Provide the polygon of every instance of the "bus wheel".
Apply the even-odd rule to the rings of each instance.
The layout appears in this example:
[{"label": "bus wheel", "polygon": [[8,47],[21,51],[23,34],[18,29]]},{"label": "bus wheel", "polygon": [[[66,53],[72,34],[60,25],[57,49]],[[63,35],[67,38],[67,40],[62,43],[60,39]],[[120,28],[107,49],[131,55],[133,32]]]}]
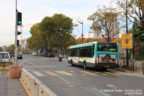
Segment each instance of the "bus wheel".
[{"label": "bus wheel", "polygon": [[83,68],[86,69],[87,69],[86,63],[83,63]]},{"label": "bus wheel", "polygon": [[74,66],[73,63],[72,59],[71,62],[71,66]]},{"label": "bus wheel", "polygon": [[107,68],[102,68],[103,71],[107,71]]}]

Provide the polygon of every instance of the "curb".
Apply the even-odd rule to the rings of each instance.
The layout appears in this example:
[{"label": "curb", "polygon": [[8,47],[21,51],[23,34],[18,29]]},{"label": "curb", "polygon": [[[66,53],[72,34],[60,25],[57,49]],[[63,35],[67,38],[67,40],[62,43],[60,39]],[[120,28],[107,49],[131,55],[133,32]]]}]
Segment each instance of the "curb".
[{"label": "curb", "polygon": [[23,67],[20,80],[25,89],[29,96],[58,96],[53,92],[49,89],[49,88],[36,78],[32,75],[25,69]]}]

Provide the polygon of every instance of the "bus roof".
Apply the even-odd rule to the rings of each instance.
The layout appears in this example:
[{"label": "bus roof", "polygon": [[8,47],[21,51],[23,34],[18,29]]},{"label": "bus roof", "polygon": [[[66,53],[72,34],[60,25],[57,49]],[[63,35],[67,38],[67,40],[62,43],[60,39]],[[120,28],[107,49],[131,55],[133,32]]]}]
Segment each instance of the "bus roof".
[{"label": "bus roof", "polygon": [[91,42],[82,44],[74,45],[69,47],[70,49],[82,47],[91,46],[96,43],[97,43],[97,41],[95,42]]}]

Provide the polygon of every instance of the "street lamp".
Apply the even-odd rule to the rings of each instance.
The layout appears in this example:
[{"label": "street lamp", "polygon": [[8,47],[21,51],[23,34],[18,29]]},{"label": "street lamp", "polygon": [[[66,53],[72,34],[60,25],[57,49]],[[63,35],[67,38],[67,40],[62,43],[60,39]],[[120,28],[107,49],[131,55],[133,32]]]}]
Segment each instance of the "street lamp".
[{"label": "street lamp", "polygon": [[83,21],[78,21],[82,26],[82,44],[83,42]]}]

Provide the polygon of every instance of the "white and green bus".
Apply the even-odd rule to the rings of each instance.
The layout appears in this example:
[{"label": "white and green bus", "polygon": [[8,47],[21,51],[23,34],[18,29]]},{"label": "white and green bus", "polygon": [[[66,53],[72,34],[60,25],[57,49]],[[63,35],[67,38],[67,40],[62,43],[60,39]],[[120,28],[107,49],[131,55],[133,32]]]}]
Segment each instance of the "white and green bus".
[{"label": "white and green bus", "polygon": [[109,42],[91,42],[89,43],[82,44],[71,46],[69,47],[69,51],[68,62],[73,65],[78,65],[83,66],[84,70],[86,68],[98,68],[105,69],[109,68],[113,69],[114,68],[118,68],[119,66],[119,45],[117,43]]}]

